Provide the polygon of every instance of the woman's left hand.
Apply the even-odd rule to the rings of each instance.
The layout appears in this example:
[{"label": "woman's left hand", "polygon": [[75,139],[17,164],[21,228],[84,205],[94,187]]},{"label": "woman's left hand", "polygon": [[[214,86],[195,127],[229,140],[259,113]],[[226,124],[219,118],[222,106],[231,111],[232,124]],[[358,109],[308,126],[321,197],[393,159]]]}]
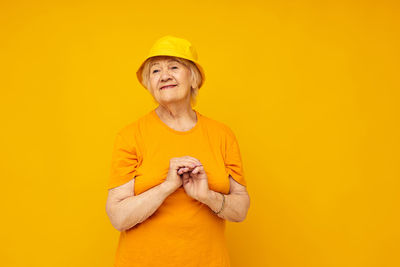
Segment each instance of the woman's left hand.
[{"label": "woman's left hand", "polygon": [[191,197],[201,202],[208,198],[209,191],[208,182],[208,178],[205,172],[203,165],[199,162],[193,168],[187,167],[182,168],[178,170],[178,174],[182,174],[183,184],[184,189],[187,194]]}]

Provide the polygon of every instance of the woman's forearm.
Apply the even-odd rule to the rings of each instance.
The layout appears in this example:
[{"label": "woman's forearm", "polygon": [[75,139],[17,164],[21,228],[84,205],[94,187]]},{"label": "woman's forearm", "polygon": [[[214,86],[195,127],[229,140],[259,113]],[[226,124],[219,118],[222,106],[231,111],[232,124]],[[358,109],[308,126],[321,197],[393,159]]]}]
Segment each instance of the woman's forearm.
[{"label": "woman's forearm", "polygon": [[[234,222],[239,222],[243,221],[246,217],[249,206],[250,201],[249,197],[247,193],[231,193],[225,195],[225,201],[224,206],[221,212],[217,216],[224,219]],[[222,205],[223,197],[221,193],[210,190],[209,193],[209,197],[205,200],[201,202],[209,206],[211,210],[215,212],[219,211]]]},{"label": "woman's forearm", "polygon": [[168,184],[165,180],[164,182],[138,195],[132,196],[124,199],[119,202],[115,207],[115,216],[119,217],[118,231],[123,231],[131,228],[137,224],[143,222],[155,212],[161,205],[166,198],[176,190]]}]

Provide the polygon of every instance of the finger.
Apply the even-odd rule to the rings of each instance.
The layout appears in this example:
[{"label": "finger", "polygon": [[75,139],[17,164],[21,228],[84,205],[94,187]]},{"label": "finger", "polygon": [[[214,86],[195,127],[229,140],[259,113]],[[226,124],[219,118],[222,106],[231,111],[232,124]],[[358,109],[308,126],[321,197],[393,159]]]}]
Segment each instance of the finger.
[{"label": "finger", "polygon": [[181,174],[190,170],[189,169],[188,167],[182,167],[184,168],[181,168],[178,170],[178,174]]},{"label": "finger", "polygon": [[190,166],[188,166],[181,167],[177,170],[183,172],[188,171],[195,168],[196,166],[188,165]]},{"label": "finger", "polygon": [[192,161],[197,164],[201,164],[201,163],[198,159],[187,155],[188,156],[185,156],[183,157],[189,160],[193,160]]},{"label": "finger", "polygon": [[186,156],[179,157],[175,157],[170,160],[174,161],[174,163],[183,163],[181,162],[185,161],[191,162],[196,165],[198,164],[201,164],[201,162],[196,158],[186,155]]},{"label": "finger", "polygon": [[179,161],[178,164],[178,168],[185,168],[192,169],[196,167],[197,166],[201,165],[202,164],[195,161],[188,159],[185,160]]},{"label": "finger", "polygon": [[189,179],[189,173],[184,173],[182,177],[184,183],[186,183]]},{"label": "finger", "polygon": [[189,159],[186,161],[187,163],[186,167],[193,168],[194,168],[199,165],[200,165],[200,163],[196,161]]},{"label": "finger", "polygon": [[192,168],[198,165],[199,164],[195,161],[188,159],[182,159],[178,160],[175,164],[177,169],[185,167],[192,167]]},{"label": "finger", "polygon": [[179,174],[184,173],[182,172],[186,169],[184,168],[179,168],[178,171]]},{"label": "finger", "polygon": [[191,172],[193,174],[199,173],[203,171],[204,170],[203,166],[198,166],[194,168]]},{"label": "finger", "polygon": [[171,167],[177,171],[182,168],[191,166],[195,166],[196,164],[197,163],[193,161],[185,158],[179,157],[181,158],[174,158],[170,159],[170,167]]}]

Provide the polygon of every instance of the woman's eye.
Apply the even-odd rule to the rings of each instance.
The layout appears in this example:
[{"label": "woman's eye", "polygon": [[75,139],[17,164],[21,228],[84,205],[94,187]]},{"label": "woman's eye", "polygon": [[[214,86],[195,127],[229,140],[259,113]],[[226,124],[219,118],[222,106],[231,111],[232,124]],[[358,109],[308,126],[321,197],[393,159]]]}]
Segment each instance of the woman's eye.
[{"label": "woman's eye", "polygon": [[[159,70],[153,70],[152,73],[154,73],[158,71]],[[171,68],[178,68],[178,66],[174,66]]]}]

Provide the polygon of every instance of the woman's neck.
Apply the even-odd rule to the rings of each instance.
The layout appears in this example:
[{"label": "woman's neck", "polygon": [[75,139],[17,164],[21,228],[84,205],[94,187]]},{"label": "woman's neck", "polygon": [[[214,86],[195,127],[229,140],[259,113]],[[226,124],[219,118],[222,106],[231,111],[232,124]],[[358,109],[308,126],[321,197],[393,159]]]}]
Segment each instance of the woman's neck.
[{"label": "woman's neck", "polygon": [[190,106],[186,107],[167,107],[159,105],[155,110],[160,119],[165,123],[172,128],[177,129],[175,128],[186,130],[184,129],[189,129],[193,127],[197,122],[197,118],[196,113]]}]

